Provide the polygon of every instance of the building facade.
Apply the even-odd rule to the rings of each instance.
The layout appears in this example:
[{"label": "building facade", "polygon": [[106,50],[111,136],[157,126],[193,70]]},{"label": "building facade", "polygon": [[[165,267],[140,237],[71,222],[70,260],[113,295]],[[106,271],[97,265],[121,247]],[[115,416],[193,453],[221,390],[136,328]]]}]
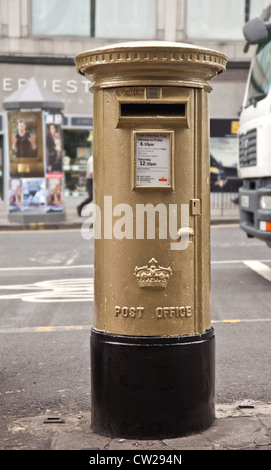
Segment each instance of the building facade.
[{"label": "building facade", "polygon": [[92,96],[89,90],[90,83],[76,72],[73,59],[78,53],[112,43],[131,41],[174,41],[193,44],[218,50],[228,56],[227,71],[212,82],[213,91],[210,96],[211,140],[213,138],[213,153],[221,151],[221,140],[235,166],[237,138],[227,140],[226,148],[224,138],[235,137],[238,126],[238,114],[241,108],[253,47],[244,53],[245,43],[242,32],[242,26],[248,19],[258,15],[271,2],[262,0],[162,0],[46,0],[0,0],[0,162],[1,168],[0,199],[7,202],[9,197],[8,118],[3,103],[9,96],[25,84],[33,77],[63,102],[63,121],[62,125],[63,147],[64,194],[68,196],[85,195],[85,166],[87,157],[91,154],[92,138]]}]

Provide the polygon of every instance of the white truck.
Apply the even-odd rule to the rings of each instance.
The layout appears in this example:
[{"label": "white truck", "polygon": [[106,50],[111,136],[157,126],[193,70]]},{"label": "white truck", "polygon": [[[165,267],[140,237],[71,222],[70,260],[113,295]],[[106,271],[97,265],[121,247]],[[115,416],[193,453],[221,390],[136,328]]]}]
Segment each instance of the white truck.
[{"label": "white truck", "polygon": [[239,191],[240,227],[247,233],[248,237],[255,237],[264,241],[271,247],[271,22],[271,3],[262,13],[260,17],[255,18],[244,25],[243,32],[247,42],[246,49],[251,44],[257,44],[254,56],[252,60],[242,109],[240,115],[239,142],[239,154],[238,173],[244,184]]}]

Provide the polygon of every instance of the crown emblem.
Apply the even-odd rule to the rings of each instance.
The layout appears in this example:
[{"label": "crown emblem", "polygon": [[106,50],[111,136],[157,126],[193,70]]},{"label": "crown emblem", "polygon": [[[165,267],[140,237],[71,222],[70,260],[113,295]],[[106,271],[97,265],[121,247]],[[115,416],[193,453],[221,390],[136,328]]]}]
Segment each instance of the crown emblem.
[{"label": "crown emblem", "polygon": [[134,275],[135,275],[140,288],[145,287],[166,288],[170,278],[172,274],[172,270],[170,267],[166,268],[159,266],[157,261],[153,257],[146,266],[139,267],[135,267]]}]

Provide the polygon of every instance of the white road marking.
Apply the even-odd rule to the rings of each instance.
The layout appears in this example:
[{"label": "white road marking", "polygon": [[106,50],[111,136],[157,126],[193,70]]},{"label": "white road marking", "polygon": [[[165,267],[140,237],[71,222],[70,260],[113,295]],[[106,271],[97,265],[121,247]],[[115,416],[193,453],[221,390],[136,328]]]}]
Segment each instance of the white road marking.
[{"label": "white road marking", "polygon": [[13,294],[6,294],[0,295],[0,300],[11,300],[18,299],[27,302],[40,302],[44,303],[57,302],[89,302],[94,300],[94,282],[93,278],[77,278],[75,279],[61,279],[44,281],[31,284],[19,285],[4,285],[0,286],[0,290],[5,290],[30,291],[32,292],[20,292]]},{"label": "white road marking", "polygon": [[[245,260],[239,259],[237,260],[223,260],[211,261],[211,264],[235,264],[247,262],[250,262],[250,260]],[[271,263],[271,259],[267,260],[266,259],[264,260],[257,260],[258,262]],[[252,260],[251,260],[252,262],[254,261]]]},{"label": "white road marking", "polygon": [[[83,265],[72,265],[68,264],[70,265],[48,266],[41,266],[19,267],[8,267],[0,268],[0,272],[11,271],[21,271],[42,270],[57,270],[78,269],[87,269],[92,268],[95,266],[93,264]],[[239,259],[235,260],[221,260],[211,261],[212,266],[213,265],[220,264],[236,264],[241,263],[248,262],[247,260]],[[260,262],[271,263],[271,259],[267,260],[256,260]]]},{"label": "white road marking", "polygon": [[94,264],[89,264],[91,265],[75,265],[47,266],[41,266],[21,267],[10,267],[0,268],[0,272],[11,271],[16,271],[45,270],[53,270],[57,269],[61,270],[72,269],[93,268]]},{"label": "white road marking", "polygon": [[[89,278],[61,279],[53,280],[49,280],[33,283],[34,284],[4,285],[0,286],[0,290],[15,291],[21,290],[26,292],[7,294],[0,295],[0,300],[20,299],[29,302],[64,302],[93,301],[94,295],[94,281],[91,277]],[[91,325],[73,325],[71,326],[50,326],[32,327],[10,328],[0,328],[0,334],[15,333],[65,331],[83,331],[91,329]],[[271,262],[271,260],[223,260],[219,261],[211,261],[213,265],[242,263],[264,278],[271,282],[271,269],[265,263]],[[52,270],[93,268],[92,264],[90,265],[84,265],[25,267],[14,267],[0,268],[1,272],[10,271]],[[271,318],[241,319],[234,319],[212,320],[211,323],[216,324],[234,324],[254,322],[270,322]]]},{"label": "white road marking", "polygon": [[80,252],[76,249],[69,251],[69,258],[67,261],[67,255],[63,253],[55,253],[51,254],[51,255],[46,252],[44,252],[40,251],[39,255],[36,257],[32,257],[31,256],[30,261],[36,264],[40,263],[46,266],[47,265],[57,266],[60,265],[65,265],[69,266],[73,264],[78,257]]},{"label": "white road marking", "polygon": [[[92,268],[95,266],[93,264],[83,265],[72,265],[68,264],[70,265],[48,266],[41,266],[19,267],[8,267],[0,268],[0,272],[11,271],[16,271],[47,270],[56,270],[79,269],[87,269]],[[251,261],[249,260],[238,259],[236,260],[217,260],[211,261],[212,266],[213,265],[220,264],[231,264],[246,263]],[[258,262],[271,263],[271,259],[265,259],[263,260],[257,260]]]},{"label": "white road marking", "polygon": [[260,261],[254,260],[247,260],[242,262],[244,263],[244,264],[255,272],[262,277],[270,282],[271,282],[271,270],[267,265]]},{"label": "white road marking", "polygon": [[[42,302],[46,303],[57,302],[89,302],[94,300],[94,281],[91,277],[89,278],[64,279],[48,280],[31,284],[5,285],[0,286],[0,291],[24,291],[13,293],[0,295],[0,300],[13,300],[18,299],[27,302]],[[222,260],[220,261],[212,261],[211,265],[226,264],[231,264],[242,263],[271,283],[271,269],[260,260]],[[47,270],[84,269],[93,268],[93,263],[89,265],[78,265],[26,267],[12,267],[0,268],[0,272],[15,271]],[[264,260],[265,262],[271,262],[271,260]]]}]

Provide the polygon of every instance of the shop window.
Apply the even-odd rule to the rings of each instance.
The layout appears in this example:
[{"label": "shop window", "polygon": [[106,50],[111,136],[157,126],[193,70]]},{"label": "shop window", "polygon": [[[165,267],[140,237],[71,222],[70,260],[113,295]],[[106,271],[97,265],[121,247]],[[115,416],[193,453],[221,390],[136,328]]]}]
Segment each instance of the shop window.
[{"label": "shop window", "polygon": [[31,33],[34,35],[57,36],[93,36],[102,38],[133,39],[153,39],[156,35],[156,0],[76,0],[50,0],[31,0]]},{"label": "shop window", "polygon": [[65,175],[65,196],[82,196],[87,193],[86,186],[86,164],[88,159],[92,152],[92,142],[90,138],[90,132],[83,130],[64,130],[63,134],[64,138],[64,148],[63,167]]},{"label": "shop window", "polygon": [[3,184],[4,180],[3,165],[4,158],[3,157],[3,135],[0,135],[0,200],[3,200]]},{"label": "shop window", "polygon": [[156,0],[97,0],[95,8],[95,37],[111,38],[152,39],[156,37]]},{"label": "shop window", "polygon": [[211,192],[238,193],[239,188],[242,184],[242,180],[238,176],[237,170],[238,164],[238,136],[239,122],[238,118],[234,119],[222,118],[214,118],[210,120],[210,186]]},{"label": "shop window", "polygon": [[243,40],[242,28],[245,21],[245,0],[219,0],[204,0],[204,8],[202,8],[202,0],[189,0],[187,3],[187,14],[186,21],[187,37],[190,39],[199,39],[206,40],[210,39],[217,40],[225,40],[229,41],[234,40]]},{"label": "shop window", "polygon": [[202,7],[202,0],[187,0],[186,30],[188,39],[215,40],[226,40],[224,41],[244,40],[242,29],[244,24],[250,19],[257,17],[261,14],[262,10],[270,4],[270,0],[219,0],[204,0],[204,10]]},{"label": "shop window", "polygon": [[257,17],[259,17],[263,9],[264,9],[270,5],[270,0],[247,0],[248,5],[249,9],[249,18],[251,19]]},{"label": "shop window", "polygon": [[54,36],[58,35],[77,36],[90,36],[90,17],[91,13],[90,9],[91,5],[89,0],[62,0],[45,0],[31,0],[31,33],[34,35],[45,35]]}]

